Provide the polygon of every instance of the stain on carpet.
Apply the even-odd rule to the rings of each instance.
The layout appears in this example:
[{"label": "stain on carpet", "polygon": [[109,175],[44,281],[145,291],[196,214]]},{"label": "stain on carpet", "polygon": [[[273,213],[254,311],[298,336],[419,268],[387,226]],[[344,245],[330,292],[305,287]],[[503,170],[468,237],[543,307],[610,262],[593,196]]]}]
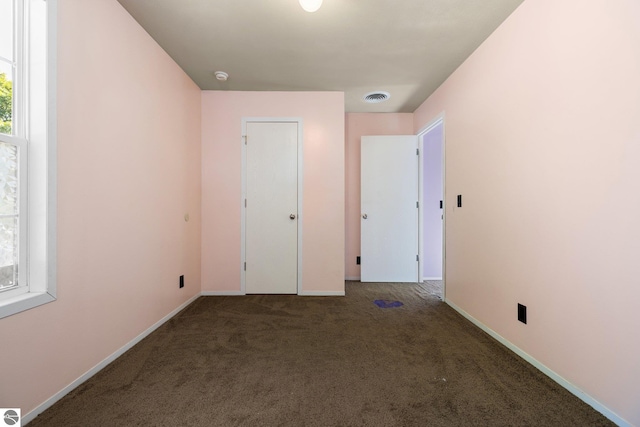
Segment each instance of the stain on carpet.
[{"label": "stain on carpet", "polygon": [[381,308],[391,308],[400,307],[404,305],[403,303],[399,301],[385,300],[374,300],[374,304]]}]

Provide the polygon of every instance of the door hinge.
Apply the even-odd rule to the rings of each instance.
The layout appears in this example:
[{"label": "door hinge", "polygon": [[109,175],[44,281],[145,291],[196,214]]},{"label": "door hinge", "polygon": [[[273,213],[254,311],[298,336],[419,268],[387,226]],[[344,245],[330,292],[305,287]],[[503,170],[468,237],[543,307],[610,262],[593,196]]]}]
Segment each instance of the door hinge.
[{"label": "door hinge", "polygon": [[247,200],[245,197],[244,202],[244,206],[246,209],[247,205]]},{"label": "door hinge", "polygon": [[247,141],[248,139],[247,135],[243,135],[242,137],[244,138],[244,144],[247,145]]},{"label": "door hinge", "polygon": [[416,255],[416,261],[420,262],[419,261],[419,255]]},{"label": "door hinge", "polygon": [[244,263],[244,271],[246,271],[246,270],[247,265],[245,261]]},{"label": "door hinge", "polygon": [[417,201],[416,204],[416,208],[419,208],[419,201]]},{"label": "door hinge", "polygon": [[416,149],[416,155],[419,155],[419,149]]}]

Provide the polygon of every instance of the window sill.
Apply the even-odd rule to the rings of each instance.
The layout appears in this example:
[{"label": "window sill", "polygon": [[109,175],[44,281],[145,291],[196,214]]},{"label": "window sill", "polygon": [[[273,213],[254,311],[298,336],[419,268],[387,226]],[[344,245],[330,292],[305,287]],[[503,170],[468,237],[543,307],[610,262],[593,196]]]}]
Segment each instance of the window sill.
[{"label": "window sill", "polygon": [[8,298],[4,300],[0,300],[0,319],[6,317],[19,313],[56,300],[54,296],[46,292],[29,292],[14,297]]}]

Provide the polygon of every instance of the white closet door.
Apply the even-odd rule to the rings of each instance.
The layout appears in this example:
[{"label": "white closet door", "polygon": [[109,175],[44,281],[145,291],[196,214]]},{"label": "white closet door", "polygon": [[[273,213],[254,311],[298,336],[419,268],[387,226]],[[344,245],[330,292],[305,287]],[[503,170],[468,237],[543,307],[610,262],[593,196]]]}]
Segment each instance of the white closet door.
[{"label": "white closet door", "polygon": [[282,122],[247,122],[246,172],[247,197],[246,218],[246,256],[245,289],[247,294],[297,294],[298,236],[298,188],[298,124]]},{"label": "white closet door", "polygon": [[361,282],[418,282],[418,211],[417,201],[419,201],[417,140],[417,136],[364,136],[361,140]]}]

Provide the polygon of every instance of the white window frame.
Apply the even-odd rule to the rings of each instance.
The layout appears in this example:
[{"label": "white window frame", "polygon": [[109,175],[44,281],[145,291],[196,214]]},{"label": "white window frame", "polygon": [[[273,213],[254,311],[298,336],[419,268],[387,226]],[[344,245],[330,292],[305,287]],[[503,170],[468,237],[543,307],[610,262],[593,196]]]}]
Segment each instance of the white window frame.
[{"label": "white window frame", "polygon": [[1,140],[20,147],[20,178],[19,188],[20,210],[20,238],[19,288],[0,292],[0,319],[56,300],[56,96],[56,22],[57,0],[16,0],[17,9],[16,20],[25,27],[16,40],[15,59],[18,65],[14,77],[14,115],[12,119],[13,136],[0,135]]}]

